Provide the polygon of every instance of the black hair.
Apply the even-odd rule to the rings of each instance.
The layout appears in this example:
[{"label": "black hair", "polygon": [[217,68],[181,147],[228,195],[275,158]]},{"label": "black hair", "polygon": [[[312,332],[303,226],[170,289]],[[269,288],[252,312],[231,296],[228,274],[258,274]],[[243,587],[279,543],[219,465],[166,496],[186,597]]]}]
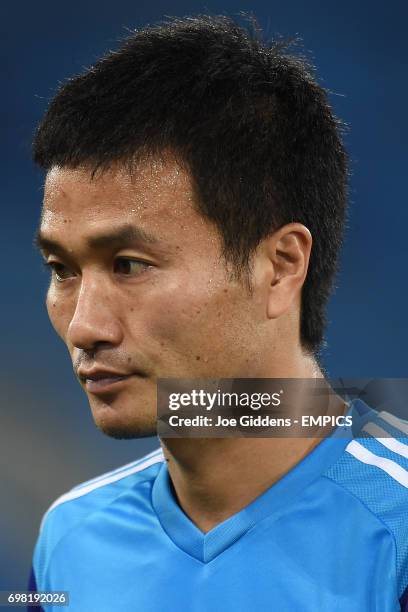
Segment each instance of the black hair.
[{"label": "black hair", "polygon": [[321,346],[325,327],[325,308],[333,283],[345,219],[347,183],[347,157],[341,141],[341,124],[331,111],[325,90],[316,82],[310,64],[281,41],[265,43],[256,29],[244,27],[227,17],[196,16],[182,19],[172,19],[133,33],[117,51],[111,52],[84,73],[69,80],[55,95],[36,134],[33,147],[34,161],[47,170],[55,165],[73,167],[89,163],[94,170],[108,167],[114,162],[133,162],[141,153],[156,154],[169,150],[186,165],[192,177],[199,211],[216,224],[223,239],[225,258],[239,274],[250,269],[251,256],[262,239],[289,222],[302,222],[312,232],[313,244],[309,269],[302,291],[301,318],[301,341],[303,348],[315,354]]}]

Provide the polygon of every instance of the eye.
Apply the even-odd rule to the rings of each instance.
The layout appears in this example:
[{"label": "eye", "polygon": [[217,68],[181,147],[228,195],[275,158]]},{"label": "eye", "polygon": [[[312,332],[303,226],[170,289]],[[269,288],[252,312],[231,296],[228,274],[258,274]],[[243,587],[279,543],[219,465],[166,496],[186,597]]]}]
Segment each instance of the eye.
[{"label": "eye", "polygon": [[139,275],[147,270],[150,266],[149,264],[143,261],[135,259],[120,257],[115,260],[114,265],[114,272],[120,274],[128,276],[132,276]]},{"label": "eye", "polygon": [[44,263],[47,268],[51,269],[53,278],[58,282],[63,282],[69,279],[74,277],[76,275],[72,271],[63,264],[59,262],[55,261],[48,261]]}]

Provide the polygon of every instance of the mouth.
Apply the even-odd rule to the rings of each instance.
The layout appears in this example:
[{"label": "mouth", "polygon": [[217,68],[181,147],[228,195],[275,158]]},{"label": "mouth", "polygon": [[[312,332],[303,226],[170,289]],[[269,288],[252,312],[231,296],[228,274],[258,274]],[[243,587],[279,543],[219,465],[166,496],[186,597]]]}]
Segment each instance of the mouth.
[{"label": "mouth", "polygon": [[137,377],[142,378],[143,376],[138,373],[122,373],[99,370],[94,370],[88,372],[78,371],[78,374],[80,381],[85,388],[87,392],[94,394],[110,393],[119,389],[119,387],[125,385],[128,380]]}]

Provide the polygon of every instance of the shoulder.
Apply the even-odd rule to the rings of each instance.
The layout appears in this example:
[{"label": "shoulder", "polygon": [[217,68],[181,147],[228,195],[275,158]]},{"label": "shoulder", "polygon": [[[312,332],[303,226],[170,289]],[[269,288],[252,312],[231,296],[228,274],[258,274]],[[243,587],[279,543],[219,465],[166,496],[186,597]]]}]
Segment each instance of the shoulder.
[{"label": "shoulder", "polygon": [[397,574],[401,593],[408,583],[408,422],[384,411],[373,415],[364,425],[355,438],[348,443],[343,454],[328,470],[325,475],[346,489],[363,503],[388,529],[395,541],[397,556]]},{"label": "shoulder", "polygon": [[164,459],[161,449],[158,449],[140,459],[78,485],[57,499],[49,508],[45,514],[42,521],[34,555],[34,564],[38,582],[54,549],[62,539],[85,521],[92,514],[112,505],[124,493],[130,490],[135,491],[149,485],[155,478]]},{"label": "shoulder", "polygon": [[94,478],[78,485],[55,500],[48,509],[43,518],[40,529],[41,530],[51,513],[58,507],[64,506],[64,511],[72,512],[80,506],[84,506],[93,509],[111,501],[125,489],[142,483],[148,480],[154,479],[161,464],[164,460],[162,451],[160,448],[137,460]]},{"label": "shoulder", "polygon": [[343,454],[338,461],[331,466],[326,474],[365,498],[368,487],[370,487],[370,496],[375,506],[376,502],[380,508],[385,501],[382,495],[386,490],[390,492],[393,500],[397,503],[399,499],[405,502],[408,498],[408,422],[387,412],[374,413],[373,417],[364,424],[361,429],[347,445]]}]

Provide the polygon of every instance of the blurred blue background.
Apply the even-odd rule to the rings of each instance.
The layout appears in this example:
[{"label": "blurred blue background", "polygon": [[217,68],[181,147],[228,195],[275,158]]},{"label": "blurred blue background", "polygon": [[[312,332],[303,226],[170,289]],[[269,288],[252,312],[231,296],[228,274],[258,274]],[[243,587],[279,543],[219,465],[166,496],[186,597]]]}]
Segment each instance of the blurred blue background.
[{"label": "blurred blue background", "polygon": [[1,452],[0,589],[25,588],[33,548],[41,516],[51,502],[71,486],[140,456],[158,444],[154,438],[141,441],[113,441],[100,434],[93,425],[86,401],[72,375],[69,357],[48,323],[44,304],[47,276],[31,244],[41,204],[43,178],[30,162],[31,135],[58,83],[89,65],[126,35],[126,31],[169,15],[184,15],[202,12],[236,15],[240,10],[255,13],[268,37],[301,35],[317,67],[321,83],[333,92],[330,99],[337,113],[351,126],[345,141],[352,159],[351,212],[337,289],[330,303],[325,365],[332,377],[407,377],[407,240],[408,212],[406,192],[407,158],[407,34],[408,4],[404,1],[298,0],[241,2],[209,0],[205,3],[174,0],[171,4],[157,0],[147,2],[84,0],[80,2],[57,3],[49,1],[3,3],[1,19],[1,63],[4,73],[0,102],[3,143],[1,150],[2,253],[2,301]]}]

